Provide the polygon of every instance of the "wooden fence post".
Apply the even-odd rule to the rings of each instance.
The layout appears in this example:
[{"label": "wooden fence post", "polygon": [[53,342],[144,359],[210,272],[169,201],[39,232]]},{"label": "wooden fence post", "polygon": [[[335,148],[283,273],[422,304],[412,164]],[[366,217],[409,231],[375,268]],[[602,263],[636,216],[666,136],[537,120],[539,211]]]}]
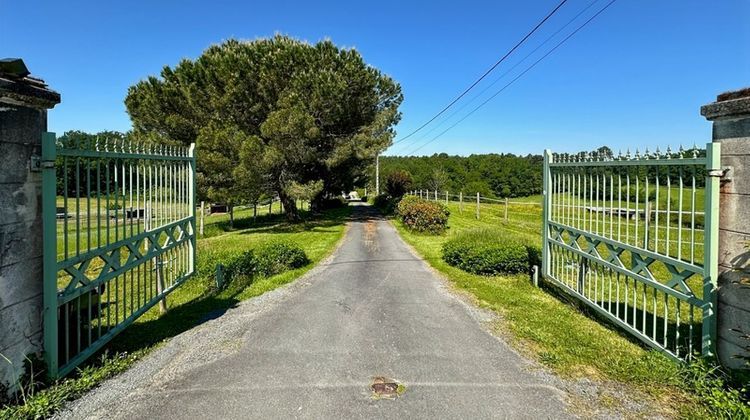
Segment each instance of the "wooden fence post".
[{"label": "wooden fence post", "polygon": [[445,193],[445,203],[447,207],[449,200],[449,194],[447,190]]},{"label": "wooden fence post", "polygon": [[476,197],[476,219],[480,219],[480,196],[479,192],[477,192]]},{"label": "wooden fence post", "polygon": [[504,217],[505,221],[508,221],[508,207],[509,201],[507,197],[505,198],[505,202]]},{"label": "wooden fence post", "polygon": [[271,215],[272,213],[272,208],[273,198],[272,196],[269,200],[269,209],[268,214]]},{"label": "wooden fence post", "polygon": [[462,213],[463,209],[463,201],[462,190],[459,194],[459,212]]},{"label": "wooden fence post", "polygon": [[438,193],[437,188],[434,192],[434,197],[435,201],[438,201]]}]

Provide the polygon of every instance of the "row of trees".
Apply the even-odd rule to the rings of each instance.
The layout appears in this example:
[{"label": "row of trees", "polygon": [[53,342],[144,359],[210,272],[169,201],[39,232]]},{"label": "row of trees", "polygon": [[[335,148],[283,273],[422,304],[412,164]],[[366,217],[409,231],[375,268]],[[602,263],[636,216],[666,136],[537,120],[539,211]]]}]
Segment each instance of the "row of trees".
[{"label": "row of trees", "polygon": [[174,67],[164,67],[159,77],[153,76],[130,87],[125,103],[133,124],[133,135],[138,141],[185,145],[196,142],[199,192],[207,199],[234,205],[243,202],[251,203],[264,194],[278,195],[290,219],[299,219],[295,199],[310,199],[314,210],[328,197],[366,184],[375,156],[390,145],[394,134],[393,127],[400,119],[398,108],[403,99],[400,86],[392,79],[366,63],[358,52],[352,49],[340,49],[327,40],[313,45],[281,35],[248,42],[232,40],[210,47],[196,60],[184,60]]},{"label": "row of trees", "polygon": [[[382,179],[388,183],[394,174],[400,181],[408,177],[410,188],[469,193],[473,194],[477,192],[486,197],[515,197],[541,194],[542,181],[543,155],[518,156],[511,154],[488,154],[464,156],[450,156],[444,153],[428,156],[385,156],[380,158]],[[667,185],[668,176],[676,186],[682,177],[686,186],[690,186],[694,177],[696,187],[700,188],[704,187],[706,171],[702,165],[675,166],[658,166],[648,165],[648,161],[644,159],[644,166],[635,166],[628,168],[601,167],[588,169],[587,173],[593,176],[626,175],[655,183],[657,179],[661,185]],[[593,150],[568,155],[568,159],[575,157],[581,160],[610,160],[618,158],[609,147],[603,146]],[[684,153],[684,157],[705,156],[705,150],[701,149]],[[577,168],[561,169],[562,172],[579,173]],[[671,159],[679,159],[680,155],[672,152]],[[602,188],[596,195],[606,193]],[[661,153],[660,158],[666,158],[666,153]],[[651,160],[657,156],[648,156]],[[611,185],[607,193],[611,194]]]},{"label": "row of trees", "polygon": [[541,176],[543,159],[541,155],[516,156],[512,154],[488,154],[464,156],[452,156],[443,153],[430,156],[413,157],[409,156],[384,156],[380,158],[381,172],[382,179],[388,179],[391,173],[402,171],[410,173],[412,187],[434,190],[469,193],[473,194],[477,192],[486,197],[511,197],[526,196],[541,193]]}]

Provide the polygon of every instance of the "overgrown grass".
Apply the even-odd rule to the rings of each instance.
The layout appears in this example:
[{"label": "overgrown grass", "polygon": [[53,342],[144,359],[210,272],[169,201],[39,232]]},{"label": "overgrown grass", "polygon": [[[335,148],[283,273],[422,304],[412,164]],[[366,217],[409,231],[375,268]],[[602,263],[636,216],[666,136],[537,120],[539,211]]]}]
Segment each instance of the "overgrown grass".
[{"label": "overgrown grass", "polygon": [[[464,203],[463,213],[457,203],[449,203],[451,214],[447,233],[440,236],[418,234],[407,229],[398,221],[394,222],[401,235],[430,264],[448,277],[458,289],[470,292],[481,306],[501,314],[502,323],[497,327],[503,332],[510,332],[511,340],[519,350],[566,378],[587,378],[606,381],[615,381],[649,396],[664,410],[662,414],[698,418],[729,417],[728,413],[750,410],[736,395],[713,382],[702,388],[698,386],[710,383],[712,379],[707,376],[701,381],[699,376],[658,352],[644,348],[622,332],[599,321],[591,314],[567,301],[567,297],[551,287],[535,288],[526,274],[494,276],[483,276],[471,274],[449,265],[442,259],[441,250],[444,243],[461,232],[474,228],[493,227],[506,234],[507,238],[499,237],[498,240],[511,239],[538,246],[541,241],[541,214],[538,207],[522,206],[511,206],[508,221],[504,220],[504,205],[481,204],[480,220],[475,219],[475,206]],[[717,406],[705,394],[719,394],[713,401],[722,401]]]},{"label": "overgrown grass", "polygon": [[[296,224],[287,224],[279,214],[259,216],[253,223],[251,210],[236,214],[234,227],[228,226],[228,217],[216,216],[206,227],[206,237],[198,240],[198,275],[190,279],[168,296],[168,313],[161,315],[157,307],[152,308],[106,346],[106,350],[93,357],[68,378],[50,384],[40,381],[40,376],[23,381],[25,397],[0,409],[0,419],[35,418],[47,417],[62,407],[68,401],[77,398],[104,380],[122,372],[166,340],[208,320],[219,317],[227,310],[243,300],[260,295],[292,281],[305,273],[330,254],[343,235],[350,208],[341,208],[324,212],[321,216],[313,218],[307,213],[308,221]],[[311,262],[303,267],[268,277],[241,277],[221,290],[216,290],[213,267],[246,250],[281,240],[299,245]]]}]

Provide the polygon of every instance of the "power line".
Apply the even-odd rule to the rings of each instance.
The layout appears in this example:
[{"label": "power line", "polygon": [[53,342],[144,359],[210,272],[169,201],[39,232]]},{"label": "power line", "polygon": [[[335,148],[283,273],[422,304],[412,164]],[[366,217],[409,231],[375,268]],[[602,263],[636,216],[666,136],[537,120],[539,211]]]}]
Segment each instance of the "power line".
[{"label": "power line", "polygon": [[596,13],[541,57],[513,79],[476,107],[455,123],[427,142],[415,149],[405,154],[412,154],[420,150],[440,137],[448,131],[456,126],[485,105],[533,68],[582,29],[618,0],[612,0],[608,3]]},{"label": "power line", "polygon": [[480,77],[475,81],[451,102],[429,120],[415,130],[404,137],[394,142],[393,145],[400,143],[418,132],[441,115],[463,97],[487,76],[509,56],[533,34],[553,15],[568,1],[566,0],[562,0],[557,6],[528,33],[512,48]]},{"label": "power line", "polygon": [[[413,145],[426,139],[428,134],[434,131],[447,122],[473,102],[478,99],[493,86],[505,77],[536,52],[576,20],[593,6],[601,0],[593,0],[585,7],[566,23],[548,37],[525,56],[488,85],[485,87],[477,94],[460,106],[436,125],[423,134],[423,137],[419,139],[413,139],[412,145]],[[401,144],[400,148],[404,147],[408,144]]]}]

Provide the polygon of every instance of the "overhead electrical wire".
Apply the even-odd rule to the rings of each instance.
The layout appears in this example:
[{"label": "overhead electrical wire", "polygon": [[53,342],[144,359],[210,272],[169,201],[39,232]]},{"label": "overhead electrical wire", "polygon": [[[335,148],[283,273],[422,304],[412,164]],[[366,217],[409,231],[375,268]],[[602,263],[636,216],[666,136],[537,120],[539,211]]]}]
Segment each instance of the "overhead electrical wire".
[{"label": "overhead electrical wire", "polygon": [[430,119],[419,127],[404,137],[394,142],[393,145],[400,143],[418,132],[428,125],[450,108],[470,91],[497,67],[519,47],[532,35],[551,17],[569,0],[563,0],[550,12],[529,32],[512,48],[480,77],[476,80],[458,96]]},{"label": "overhead electrical wire", "polygon": [[[412,139],[411,146],[426,139],[428,134],[434,131],[447,122],[470,104],[478,99],[493,86],[505,77],[536,52],[545,45],[562,31],[569,26],[593,6],[601,0],[593,0],[585,7],[566,23],[548,37],[525,56],[470,99],[465,102],[440,122],[425,132],[421,138],[417,139]],[[403,148],[410,142],[401,144],[397,147]]]},{"label": "overhead electrical wire", "polygon": [[407,155],[415,153],[434,141],[453,128],[462,122],[493,99],[511,85],[519,79],[572,37],[618,0],[612,0],[608,3],[572,32],[522,72],[496,92],[452,125],[425,143],[407,153]]}]

